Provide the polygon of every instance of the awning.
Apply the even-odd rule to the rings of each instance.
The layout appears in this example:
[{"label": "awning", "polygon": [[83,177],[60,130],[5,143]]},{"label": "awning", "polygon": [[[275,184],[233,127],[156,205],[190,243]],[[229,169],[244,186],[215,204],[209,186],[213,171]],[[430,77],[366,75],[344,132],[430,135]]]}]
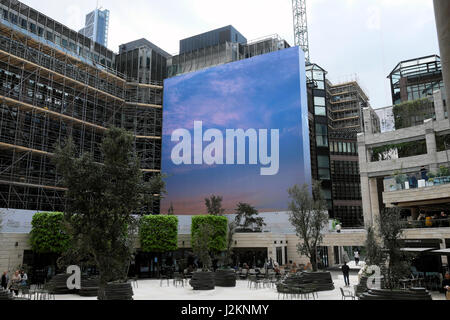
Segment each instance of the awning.
[{"label": "awning", "polygon": [[449,255],[450,255],[450,248],[446,248],[448,249],[435,250],[430,253],[436,254]]},{"label": "awning", "polygon": [[401,248],[403,249],[399,249],[404,252],[417,253],[423,253],[428,252],[436,249],[434,248]]}]

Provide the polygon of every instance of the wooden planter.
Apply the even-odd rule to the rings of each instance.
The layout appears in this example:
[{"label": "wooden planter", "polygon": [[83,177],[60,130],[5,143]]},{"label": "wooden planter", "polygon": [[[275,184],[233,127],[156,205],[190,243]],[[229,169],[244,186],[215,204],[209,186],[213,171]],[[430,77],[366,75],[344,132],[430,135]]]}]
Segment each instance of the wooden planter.
[{"label": "wooden planter", "polygon": [[323,291],[331,291],[335,289],[331,274],[332,273],[326,272],[303,272],[299,274],[294,274],[290,275],[287,279],[283,281],[282,285],[277,286],[278,292],[283,293],[289,292],[290,288],[295,288],[297,290],[320,292]]},{"label": "wooden planter", "polygon": [[86,297],[95,297],[98,295],[99,283],[99,279],[95,277],[92,278],[82,277],[81,284],[81,289],[80,289],[78,294],[81,296]]},{"label": "wooden planter", "polygon": [[362,294],[359,298],[361,300],[400,300],[407,301],[411,300],[415,301],[426,300],[432,300],[431,294],[427,290],[423,288],[415,288],[417,289],[401,290],[392,290],[387,289],[377,290],[370,290],[367,292]]},{"label": "wooden planter", "polygon": [[46,283],[45,288],[52,294],[62,295],[67,294],[73,294],[77,292],[77,290],[69,290],[67,286],[67,281],[71,274],[58,274],[60,275],[55,275],[50,281]]},{"label": "wooden planter", "polygon": [[101,290],[99,287],[98,294],[98,300],[133,300],[133,295],[134,295],[131,283],[108,283],[104,289],[105,290]]},{"label": "wooden planter", "polygon": [[190,285],[192,286],[194,290],[214,290],[215,288],[215,274],[212,272],[197,272],[193,273],[192,278],[190,281]]},{"label": "wooden planter", "polygon": [[0,290],[0,301],[7,300],[14,300],[13,294],[8,291],[7,291],[2,288]]},{"label": "wooden planter", "polygon": [[236,287],[236,274],[234,269],[220,269],[215,272],[215,286],[220,287]]}]

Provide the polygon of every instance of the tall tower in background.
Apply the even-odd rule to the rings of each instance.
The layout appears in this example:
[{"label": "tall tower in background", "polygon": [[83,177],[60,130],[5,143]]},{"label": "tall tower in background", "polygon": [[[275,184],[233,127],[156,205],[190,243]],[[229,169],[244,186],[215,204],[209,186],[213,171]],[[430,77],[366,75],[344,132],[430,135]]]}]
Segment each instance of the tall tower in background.
[{"label": "tall tower in background", "polygon": [[94,41],[106,47],[107,47],[108,43],[109,14],[110,14],[109,10],[105,9],[98,8],[86,15],[85,27],[79,31],[80,33]]},{"label": "tall tower in background", "polygon": [[304,52],[306,61],[308,64],[310,61],[309,43],[308,34],[307,18],[306,5],[306,0],[292,0],[293,11],[294,29],[294,38],[295,46],[300,46]]}]

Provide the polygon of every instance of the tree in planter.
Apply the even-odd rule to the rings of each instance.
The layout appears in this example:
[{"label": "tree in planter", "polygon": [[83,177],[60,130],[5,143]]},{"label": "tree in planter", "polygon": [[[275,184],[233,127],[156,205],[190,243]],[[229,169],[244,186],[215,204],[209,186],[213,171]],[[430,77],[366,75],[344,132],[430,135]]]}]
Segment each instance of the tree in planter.
[{"label": "tree in planter", "polygon": [[203,272],[207,272],[211,270],[212,265],[212,261],[210,253],[210,240],[212,233],[209,227],[205,224],[199,225],[196,233],[192,237],[192,248],[194,253],[199,259],[202,264],[202,268]]},{"label": "tree in planter", "polygon": [[[235,222],[239,232],[245,232],[258,230],[261,230],[266,225],[262,217],[257,217],[259,213],[254,207],[249,204],[245,203],[239,203],[236,211],[236,215]],[[253,225],[253,229],[249,228]]]},{"label": "tree in planter", "polygon": [[207,209],[208,214],[212,215],[219,216],[223,215],[225,213],[225,209],[222,208],[222,204],[223,198],[219,196],[212,195],[210,198],[206,198],[205,201],[205,205]]},{"label": "tree in planter", "polygon": [[[152,215],[141,217],[139,232],[141,246],[142,252],[162,253],[174,251],[178,250],[177,238],[178,240],[178,217],[171,215],[172,216]],[[158,259],[158,265],[159,263],[160,259]]]},{"label": "tree in planter", "polygon": [[289,195],[292,200],[289,205],[290,217],[291,224],[295,227],[297,236],[302,240],[298,245],[298,251],[301,255],[305,255],[310,259],[314,273],[318,270],[317,257],[317,250],[323,240],[322,230],[327,226],[328,222],[327,205],[324,199],[319,182],[314,182],[311,195],[310,188],[306,183],[302,188],[297,185],[289,189]]},{"label": "tree in planter", "polygon": [[63,177],[63,183],[67,188],[66,197],[67,201],[66,220],[70,223],[73,234],[83,245],[79,249],[92,256],[100,275],[99,299],[105,299],[105,289],[108,283],[118,281],[127,281],[127,270],[133,255],[134,249],[133,243],[138,225],[133,213],[145,211],[153,202],[157,196],[165,193],[163,180],[161,175],[156,175],[147,182],[144,181],[139,161],[133,150],[133,136],[123,129],[111,128],[106,133],[101,146],[104,164],[96,163],[90,153],[84,153],[81,157],[77,157],[73,142],[69,139],[64,148],[57,147],[54,160],[58,171]]},{"label": "tree in planter", "polygon": [[236,232],[236,223],[231,221],[228,225],[227,240],[227,244],[226,251],[224,259],[224,266],[229,267],[233,266],[232,265],[232,259],[234,240],[234,236]]},{"label": "tree in planter", "polygon": [[386,261],[385,280],[385,284],[387,288],[392,290],[398,288],[400,283],[399,280],[410,274],[411,258],[409,255],[401,251],[402,246],[400,240],[402,236],[404,225],[400,218],[400,209],[396,208],[385,208],[380,214],[378,223],[379,227],[379,234],[384,251],[384,257],[382,256],[382,261]]}]

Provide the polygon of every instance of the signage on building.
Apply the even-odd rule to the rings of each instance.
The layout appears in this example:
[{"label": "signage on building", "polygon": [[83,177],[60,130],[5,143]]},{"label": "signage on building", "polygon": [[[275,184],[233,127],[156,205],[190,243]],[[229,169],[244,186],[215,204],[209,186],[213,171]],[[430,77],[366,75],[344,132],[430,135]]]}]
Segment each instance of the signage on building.
[{"label": "signage on building", "polygon": [[165,214],[171,205],[176,215],[193,215],[205,213],[204,199],[212,195],[222,196],[226,213],[233,213],[239,202],[249,203],[262,212],[284,211],[288,206],[288,188],[296,185],[311,184],[310,148],[304,53],[297,47],[287,49],[167,79],[164,86],[163,144],[162,149],[162,171],[169,176],[166,180],[168,194],[162,202],[161,212]]}]

